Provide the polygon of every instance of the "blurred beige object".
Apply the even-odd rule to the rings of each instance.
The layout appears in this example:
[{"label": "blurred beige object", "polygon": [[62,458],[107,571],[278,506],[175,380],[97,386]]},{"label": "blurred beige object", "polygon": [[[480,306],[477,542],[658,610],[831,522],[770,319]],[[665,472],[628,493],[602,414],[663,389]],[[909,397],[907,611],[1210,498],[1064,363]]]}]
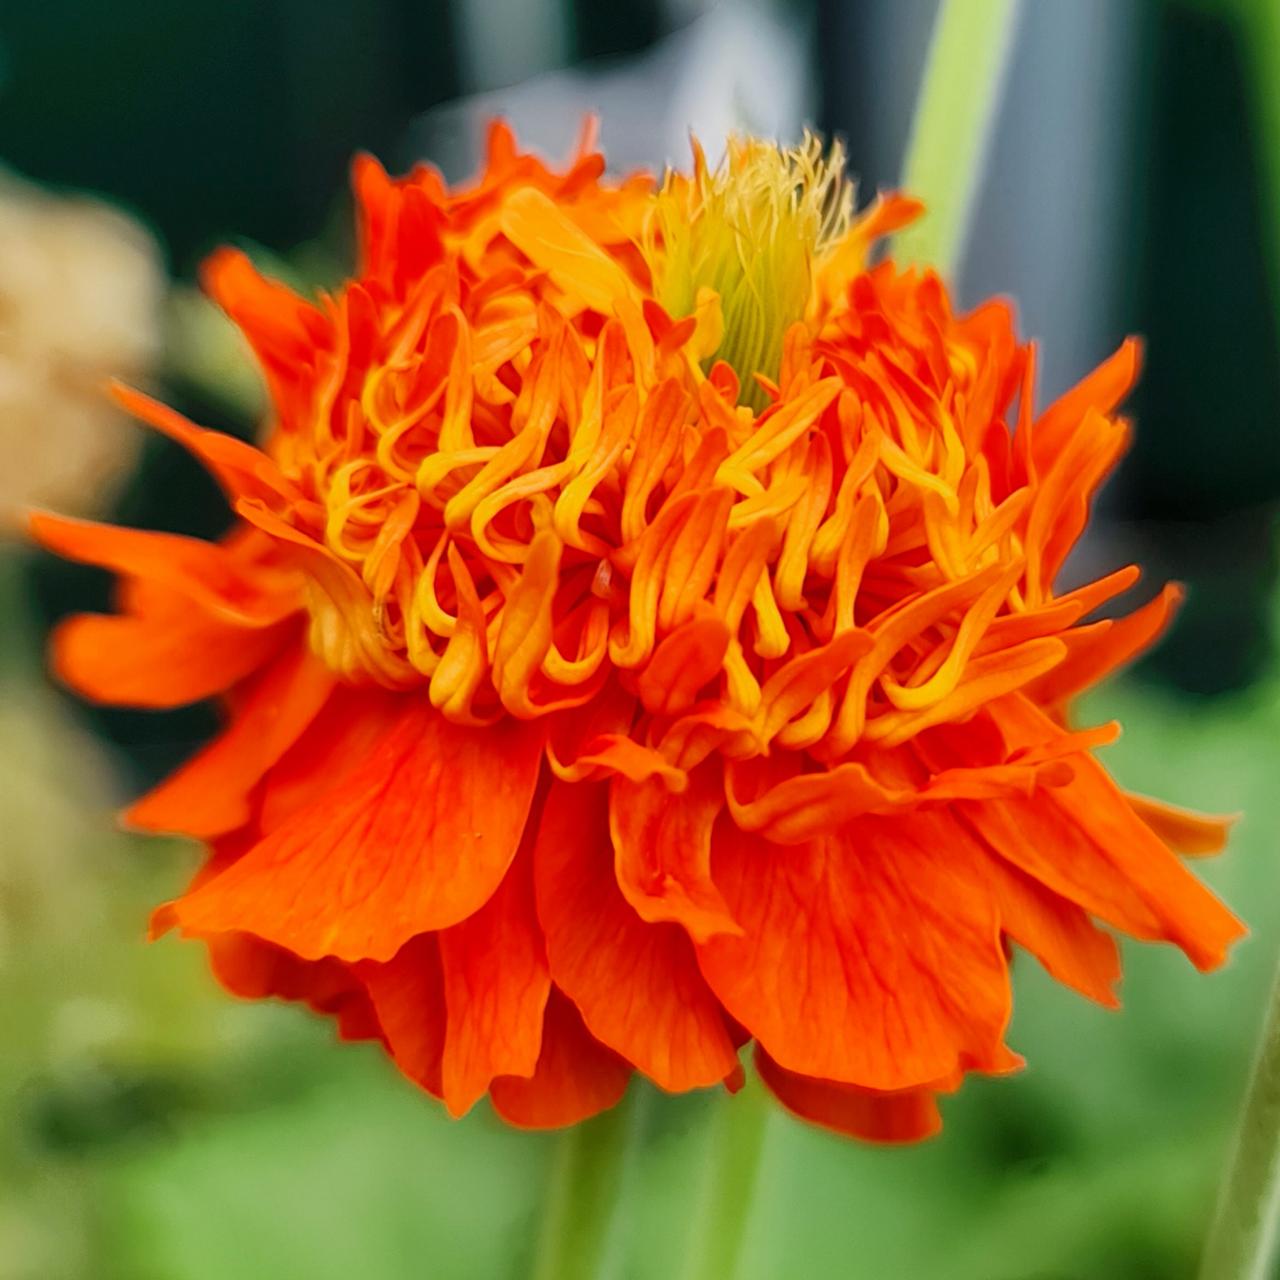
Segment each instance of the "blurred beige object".
[{"label": "blurred beige object", "polygon": [[157,243],[142,226],[114,209],[88,198],[53,195],[0,169],[0,520],[10,520],[21,508],[40,504],[84,515],[100,509],[130,465],[141,434],[103,395],[102,385],[110,375],[136,380],[145,376],[158,358],[166,275]]}]

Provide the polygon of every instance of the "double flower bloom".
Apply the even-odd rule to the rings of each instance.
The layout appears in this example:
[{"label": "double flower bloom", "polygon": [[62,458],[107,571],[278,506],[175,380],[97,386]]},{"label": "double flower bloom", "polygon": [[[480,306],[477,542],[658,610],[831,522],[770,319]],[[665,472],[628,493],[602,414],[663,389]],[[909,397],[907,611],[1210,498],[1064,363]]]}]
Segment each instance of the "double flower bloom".
[{"label": "double flower bloom", "polygon": [[1129,433],[1114,411],[1137,374],[1133,342],[1036,418],[1033,356],[1000,301],[956,317],[936,275],[868,262],[875,241],[919,212],[913,201],[888,196],[854,219],[838,156],[738,142],[718,171],[697,156],[690,178],[608,180],[588,138],[563,175],[520,152],[498,124],[481,178],[452,193],[430,169],[393,181],[370,159],[357,162],[360,274],[335,296],[307,303],[225,250],[206,265],[206,287],[247,335],[269,385],[273,412],[263,451],[195,426],[137,392],[118,390],[120,402],[207,464],[241,519],[219,544],[38,516],[33,531],[51,549],[120,574],[119,614],[71,618],[54,637],[54,667],[72,687],[103,701],[162,708],[225,693],[224,733],[128,812],[133,825],[205,839],[211,856],[187,894],[157,911],[154,926],[204,938],[221,980],[238,994],[295,998],[336,1017],[344,1037],[381,1039],[403,1071],[461,1115],[485,1093],[513,1124],[563,1126],[615,1103],[635,1069],[671,1092],[742,1080],[739,1052],[751,1040],[761,1079],[795,1113],[860,1137],[912,1140],[937,1128],[936,1097],[971,1071],[1003,1073],[1021,1062],[1006,1046],[1011,942],[1031,952],[1060,981],[1108,1005],[1120,970],[1112,930],[1175,943],[1202,969],[1218,965],[1241,928],[1176,856],[1219,848],[1224,824],[1122,792],[1090,753],[1116,730],[1074,727],[1070,700],[1151,643],[1177,602],[1173,588],[1118,622],[1085,618],[1137,579],[1132,568],[1059,596],[1052,585]]}]

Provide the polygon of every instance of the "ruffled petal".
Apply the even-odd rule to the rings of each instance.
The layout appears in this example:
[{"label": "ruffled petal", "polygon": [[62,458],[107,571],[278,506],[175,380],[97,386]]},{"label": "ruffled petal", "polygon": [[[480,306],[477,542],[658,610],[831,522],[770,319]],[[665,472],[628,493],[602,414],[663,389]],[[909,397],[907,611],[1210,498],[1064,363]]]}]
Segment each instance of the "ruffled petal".
[{"label": "ruffled petal", "polygon": [[921,1141],[940,1133],[942,1125],[934,1091],[928,1088],[916,1088],[893,1092],[882,1092],[796,1074],[781,1067],[758,1045],[755,1052],[756,1069],[761,1079],[783,1106],[800,1118],[842,1134],[873,1142],[893,1144]]},{"label": "ruffled petal", "polygon": [[1017,1065],[1002,1043],[1010,1009],[1010,995],[995,898],[965,847],[948,841],[946,816],[921,814],[863,819],[841,830],[799,845],[777,845],[728,826],[716,829],[712,873],[745,936],[715,938],[697,948],[702,972],[730,1014],[745,1026],[779,1064],[796,1073],[892,1092],[932,1082],[963,1068],[998,1071]]},{"label": "ruffled petal", "polygon": [[[268,662],[299,631],[299,619],[287,616],[301,611],[300,577],[295,571],[271,561],[272,544],[260,533],[241,531],[214,545],[183,540],[182,553],[190,555],[194,575],[174,574],[146,540],[155,535],[125,530],[123,540],[110,527],[63,522],[36,516],[32,528],[57,546],[125,573],[117,588],[119,615],[80,615],[62,621],[52,634],[51,657],[54,674],[80,693],[99,701],[141,707],[167,708],[202,699],[231,687]],[[238,589],[272,602],[264,624],[255,605],[248,616],[234,603]]]},{"label": "ruffled petal", "polygon": [[439,934],[447,1015],[447,1027],[442,1069],[444,1102],[453,1116],[464,1114],[486,1092],[495,1076],[532,1076],[539,1059],[545,1007],[550,989],[550,977],[535,908],[531,857],[527,850],[519,853],[496,892],[476,914]]},{"label": "ruffled petal", "polygon": [[169,919],[195,934],[233,930],[253,933],[309,959],[331,954],[346,960],[389,960],[412,936],[458,923],[484,904],[500,883],[518,847],[533,796],[544,740],[543,727],[512,721],[477,731],[450,724],[423,699],[406,697],[407,709],[361,768],[292,817],[220,875],[171,906]]},{"label": "ruffled petal", "polygon": [[127,824],[144,830],[181,832],[199,838],[218,836],[244,825],[250,818],[250,794],[266,773],[294,743],[324,705],[334,687],[334,675],[300,643],[287,649],[263,673],[233,712],[230,727],[170,777],[131,806],[123,815]]},{"label": "ruffled petal", "polygon": [[541,1051],[532,1077],[504,1076],[494,1080],[489,1092],[495,1110],[507,1121],[521,1128],[542,1129],[573,1125],[612,1107],[624,1096],[632,1069],[623,1059],[592,1038],[573,1003],[553,987],[546,1006]]},{"label": "ruffled petal", "polygon": [[698,971],[689,939],[676,924],[645,924],[626,901],[616,883],[609,844],[607,787],[599,784],[556,782],[550,787],[534,850],[538,915],[545,933],[552,978],[578,1007],[592,1035],[621,1054],[662,1087],[676,1092],[717,1083],[731,1073],[738,1059],[717,1002]]}]

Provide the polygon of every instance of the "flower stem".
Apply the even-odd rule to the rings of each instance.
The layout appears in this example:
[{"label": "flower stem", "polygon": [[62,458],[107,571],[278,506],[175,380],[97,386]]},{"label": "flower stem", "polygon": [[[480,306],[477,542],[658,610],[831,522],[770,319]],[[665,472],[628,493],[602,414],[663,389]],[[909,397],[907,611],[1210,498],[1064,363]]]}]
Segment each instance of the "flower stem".
[{"label": "flower stem", "polygon": [[535,1280],[604,1280],[619,1273],[622,1219],[627,1187],[643,1133],[647,1091],[633,1084],[624,1099],[611,1110],[562,1132],[552,1159],[531,1277]]},{"label": "flower stem", "polygon": [[963,250],[1013,39],[1019,0],[941,0],[911,130],[903,172],[903,189],[926,201],[927,215],[899,236],[894,254],[902,261],[934,264],[944,275],[953,276]]},{"label": "flower stem", "polygon": [[710,1100],[706,1126],[706,1155],[694,1199],[682,1280],[734,1280],[740,1267],[751,1209],[755,1201],[770,1109],[761,1087],[752,1079],[736,1097],[721,1092]]},{"label": "flower stem", "polygon": [[1280,970],[1272,986],[1261,1042],[1241,1115],[1239,1128],[1220,1192],[1201,1265],[1200,1280],[1264,1280],[1271,1275],[1277,1240],[1277,1220],[1280,1215]]}]

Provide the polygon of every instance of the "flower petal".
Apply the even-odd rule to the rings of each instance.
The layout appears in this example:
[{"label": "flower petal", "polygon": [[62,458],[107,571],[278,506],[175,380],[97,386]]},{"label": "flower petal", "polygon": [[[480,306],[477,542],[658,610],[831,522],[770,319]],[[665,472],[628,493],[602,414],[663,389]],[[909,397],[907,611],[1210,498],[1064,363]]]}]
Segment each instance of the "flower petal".
[{"label": "flower petal", "polygon": [[725,804],[719,766],[708,763],[691,773],[687,790],[673,794],[658,777],[637,784],[618,774],[610,784],[609,824],[614,848],[617,882],[628,902],[642,919],[651,923],[669,921],[682,925],[696,942],[721,933],[740,933],[710,875],[712,827]]},{"label": "flower petal", "polygon": [[[1191,874],[1139,816],[1100,764],[1086,753],[1067,757],[1075,776],[1066,785],[1043,791],[1032,799],[1013,798],[979,803],[959,801],[953,807],[997,853],[1054,891],[1082,906],[1087,912],[1139,938],[1168,940],[1182,948],[1198,969],[1214,968],[1225,960],[1227,946],[1245,932],[1242,925],[1220,901]],[[988,709],[1012,750],[1031,748],[1060,732],[1059,728],[1025,698],[1002,699]]]},{"label": "flower petal", "polygon": [[545,733],[536,725],[508,721],[482,731],[454,726],[416,696],[365,764],[283,824],[219,876],[173,904],[173,918],[183,929],[197,934],[235,930],[250,932],[311,959],[330,954],[346,960],[389,960],[412,936],[456,924],[481,907],[501,882],[519,844],[537,778]]},{"label": "flower petal", "polygon": [[1167,627],[1184,597],[1183,588],[1169,583],[1156,597],[1124,618],[1103,620],[1064,633],[1067,655],[1063,662],[1033,683],[1027,691],[1038,704],[1053,707],[1060,706],[1078,693],[1096,684],[1131,661],[1154,643]]},{"label": "flower petal", "polygon": [[443,1062],[443,1097],[451,1115],[462,1115],[486,1092],[496,1075],[532,1076],[539,1059],[545,1007],[550,989],[550,977],[535,908],[531,858],[527,850],[519,853],[496,892],[474,915],[438,935],[448,1017]]},{"label": "flower petal", "polygon": [[265,777],[259,795],[256,819],[264,835],[277,829],[292,815],[331,790],[366,761],[405,711],[404,697],[375,687],[338,684],[321,710]]},{"label": "flower petal", "polygon": [[1203,856],[1219,853],[1225,845],[1228,833],[1237,817],[1229,815],[1206,815],[1132,792],[1126,792],[1125,797],[1130,806],[1163,843],[1184,856]]},{"label": "flower petal", "polygon": [[207,940],[211,968],[221,985],[232,994],[245,999],[275,998],[303,1002],[317,1012],[335,1017],[342,1040],[382,1039],[381,1029],[364,987],[348,966],[332,959],[304,962],[286,951],[246,934],[233,933],[213,936]]},{"label": "flower petal", "polygon": [[[309,600],[312,617],[311,638],[325,646],[322,651],[330,665],[349,674],[371,673],[392,687],[418,683],[419,675],[404,657],[382,644],[368,589],[350,565],[324,544],[297,529],[256,500],[242,499],[235,504],[236,512],[257,529],[276,541],[281,552],[298,565],[320,592]],[[334,609],[333,618],[325,618],[317,609],[322,599]]]},{"label": "flower petal", "polygon": [[1131,337],[1126,339],[1115,353],[1047,408],[1035,423],[1031,438],[1034,455],[1041,469],[1047,468],[1063,452],[1070,437],[1091,409],[1107,415],[1121,403],[1137,379],[1142,357],[1141,340]]},{"label": "flower petal", "polygon": [[614,1106],[624,1094],[631,1075],[630,1065],[591,1037],[572,1002],[553,987],[546,1006],[541,1052],[531,1077],[504,1076],[494,1080],[489,1092],[495,1109],[506,1121],[522,1128],[541,1129],[573,1125]]},{"label": "flower petal", "polygon": [[[851,761],[822,771],[785,777],[750,800],[742,800],[734,787],[739,775],[746,773],[780,776],[781,770],[752,761],[747,769],[729,767],[728,805],[738,826],[779,843],[800,843],[823,835],[863,816],[914,810],[925,804],[946,804],[961,798],[989,798],[1009,794],[1030,794],[1040,782],[1058,782],[1070,775],[1058,762],[1017,763],[945,770],[919,785],[890,785],[874,776],[864,761]],[[872,758],[892,763],[892,753],[872,753]]]},{"label": "flower petal", "polygon": [[182,832],[202,839],[220,835],[246,824],[250,816],[249,795],[268,770],[288,750],[321,709],[334,687],[334,675],[300,643],[284,651],[256,680],[241,705],[234,710],[229,728],[188,762],[124,813],[126,823],[145,830]]},{"label": "flower petal", "polygon": [[279,573],[266,574],[245,563],[233,547],[180,535],[134,529],[34,512],[29,521],[32,536],[48,549],[66,558],[135,577],[168,589],[230,625],[245,627],[267,627],[298,611],[301,601],[296,589],[284,589]]},{"label": "flower petal", "polygon": [[556,781],[549,791],[534,850],[538,914],[544,930],[553,981],[576,1003],[592,1035],[621,1054],[663,1088],[676,1091],[715,1084],[732,1072],[737,1060],[720,1008],[697,969],[690,941],[678,926],[662,923],[645,925],[624,898],[615,880],[609,842],[608,791],[602,784],[569,784]]},{"label": "flower petal", "polygon": [[269,456],[245,441],[218,431],[199,427],[168,406],[126,385],[112,381],[108,392],[120,407],[185,448],[207,468],[231,500],[247,496],[270,502],[277,499],[297,500],[300,495],[296,485],[286,479]]},{"label": "flower petal", "polygon": [[499,217],[503,233],[539,267],[547,271],[558,287],[583,304],[606,315],[612,314],[620,301],[636,296],[636,289],[620,266],[572,221],[563,210],[544,194],[532,187],[523,187],[505,200]]},{"label": "flower petal", "polygon": [[304,374],[310,373],[316,361],[317,347],[323,345],[331,327],[326,317],[288,288],[261,275],[242,251],[223,247],[208,257],[201,266],[200,277],[203,287],[243,333],[259,360],[273,401],[284,425],[296,426],[301,396],[305,395]]},{"label": "flower petal", "polygon": [[1114,938],[1093,924],[1084,910],[994,854],[989,859],[988,871],[999,908],[1002,927],[1008,935],[1038,958],[1050,975],[1106,1007],[1118,1006],[1114,988],[1122,975],[1119,954]]},{"label": "flower petal", "polygon": [[125,706],[156,709],[176,707],[213,696],[255,672],[288,643],[296,628],[289,620],[269,627],[248,629],[231,625],[190,605],[182,611],[164,617],[82,614],[63,620],[51,636],[51,664],[55,675],[79,694],[94,701]]},{"label": "flower petal", "polygon": [[842,830],[801,844],[779,845],[734,828],[718,829],[713,844],[713,875],[745,936],[713,938],[697,948],[702,972],[730,1014],[744,1025],[779,1064],[797,1073],[891,1092],[932,1082],[962,1068],[1000,1071],[1015,1064],[1001,1042],[1010,1011],[1010,995],[995,900],[971,857],[949,840],[947,815],[917,813],[886,818],[866,817]]},{"label": "flower petal", "polygon": [[436,936],[423,934],[410,940],[387,962],[362,961],[352,967],[365,986],[392,1057],[403,1074],[435,1097],[442,1097],[442,1062],[446,1032],[446,1019],[442,972]]},{"label": "flower petal", "polygon": [[698,691],[720,673],[731,636],[729,630],[719,618],[704,615],[691,618],[681,624],[659,644],[652,658],[637,679],[637,690],[646,708],[655,715],[678,716],[693,707]]},{"label": "flower petal", "polygon": [[942,1124],[934,1091],[928,1088],[916,1088],[893,1092],[882,1092],[796,1074],[780,1066],[758,1045],[754,1054],[757,1073],[781,1104],[798,1117],[839,1133],[872,1142],[887,1143],[917,1142],[941,1132]]}]

